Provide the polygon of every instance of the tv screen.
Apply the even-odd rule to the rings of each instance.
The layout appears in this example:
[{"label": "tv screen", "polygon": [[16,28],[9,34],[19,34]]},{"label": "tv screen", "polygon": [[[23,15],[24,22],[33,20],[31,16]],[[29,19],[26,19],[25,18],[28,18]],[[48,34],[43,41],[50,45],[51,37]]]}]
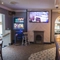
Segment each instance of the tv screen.
[{"label": "tv screen", "polygon": [[24,29],[24,25],[22,24],[20,24],[14,23],[14,29]]},{"label": "tv screen", "polygon": [[13,25],[14,29],[24,29],[24,18],[16,17],[14,19],[14,24]]},{"label": "tv screen", "polygon": [[50,12],[46,11],[41,12],[43,11],[39,12],[30,12],[29,15],[30,13],[29,18],[29,22],[37,22],[44,23],[48,23],[49,20],[48,15],[48,13]]},{"label": "tv screen", "polygon": [[24,23],[24,18],[15,17],[14,19],[14,23]]}]

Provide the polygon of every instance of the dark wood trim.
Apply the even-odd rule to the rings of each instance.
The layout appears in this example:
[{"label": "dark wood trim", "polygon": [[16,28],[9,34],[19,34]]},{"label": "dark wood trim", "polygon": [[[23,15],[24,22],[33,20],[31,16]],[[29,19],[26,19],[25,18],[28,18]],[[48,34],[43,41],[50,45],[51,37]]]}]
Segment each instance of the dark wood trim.
[{"label": "dark wood trim", "polygon": [[51,44],[51,42],[42,42],[45,44]]},{"label": "dark wood trim", "polygon": [[52,42],[52,9],[51,11],[51,17],[50,28],[50,42]]},{"label": "dark wood trim", "polygon": [[45,42],[41,43],[29,42],[31,44],[52,44],[56,42]]},{"label": "dark wood trim", "polygon": [[36,42],[29,42],[33,44]]},{"label": "dark wood trim", "polygon": [[27,27],[27,22],[28,24],[27,20],[27,16],[28,12],[27,14],[28,10],[26,8],[26,32],[28,30]]},{"label": "dark wood trim", "polygon": [[54,43],[56,42],[52,42],[50,43]]}]

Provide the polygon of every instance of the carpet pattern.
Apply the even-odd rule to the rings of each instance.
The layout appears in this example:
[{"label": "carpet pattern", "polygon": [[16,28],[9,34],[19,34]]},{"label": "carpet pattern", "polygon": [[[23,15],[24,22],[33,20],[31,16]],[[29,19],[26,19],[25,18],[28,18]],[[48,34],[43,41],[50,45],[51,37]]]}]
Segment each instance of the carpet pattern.
[{"label": "carpet pattern", "polygon": [[35,53],[31,54],[29,58],[27,59],[30,60],[55,60],[56,50],[55,46],[54,48],[49,49],[45,50]]},{"label": "carpet pattern", "polygon": [[[2,50],[3,60],[28,60],[28,59],[32,53],[34,53],[48,49],[56,47],[55,46],[55,44],[36,44],[30,43],[30,45],[24,46],[20,44],[15,44],[17,45],[13,44],[13,45],[2,48]],[[1,60],[1,59],[0,58],[0,60]]]}]

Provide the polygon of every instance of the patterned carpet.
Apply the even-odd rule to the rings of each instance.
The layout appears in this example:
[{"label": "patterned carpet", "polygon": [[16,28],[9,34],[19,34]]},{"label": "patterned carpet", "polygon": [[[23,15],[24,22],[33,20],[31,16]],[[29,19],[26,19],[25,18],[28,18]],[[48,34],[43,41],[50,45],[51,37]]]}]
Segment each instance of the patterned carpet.
[{"label": "patterned carpet", "polygon": [[35,53],[31,54],[29,58],[27,59],[30,60],[55,60],[56,48],[55,47],[50,49],[45,50]]},{"label": "patterned carpet", "polygon": [[[24,46],[20,44],[15,45],[15,44],[2,48],[2,50],[3,60],[28,60],[28,59],[32,53],[34,53],[45,50],[52,48],[56,47],[55,46],[55,42],[54,44],[35,44],[31,43],[30,45]],[[41,60],[40,58],[39,60]],[[1,59],[0,58],[0,60],[1,60]],[[37,60],[37,59],[36,58],[36,60]]]}]

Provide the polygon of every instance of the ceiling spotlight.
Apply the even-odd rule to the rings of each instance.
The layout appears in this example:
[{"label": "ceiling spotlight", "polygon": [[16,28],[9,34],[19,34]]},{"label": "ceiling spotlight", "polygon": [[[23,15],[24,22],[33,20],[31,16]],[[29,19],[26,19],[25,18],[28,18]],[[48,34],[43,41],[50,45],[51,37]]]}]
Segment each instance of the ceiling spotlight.
[{"label": "ceiling spotlight", "polygon": [[58,8],[59,6],[60,5],[55,5],[55,8]]},{"label": "ceiling spotlight", "polygon": [[59,0],[55,0],[55,8],[59,8]]},{"label": "ceiling spotlight", "polygon": [[17,2],[13,1],[9,2],[12,4],[17,4]]},{"label": "ceiling spotlight", "polygon": [[2,1],[1,4],[4,4]]},{"label": "ceiling spotlight", "polygon": [[0,0],[0,4],[4,4],[5,3],[1,0]]}]

